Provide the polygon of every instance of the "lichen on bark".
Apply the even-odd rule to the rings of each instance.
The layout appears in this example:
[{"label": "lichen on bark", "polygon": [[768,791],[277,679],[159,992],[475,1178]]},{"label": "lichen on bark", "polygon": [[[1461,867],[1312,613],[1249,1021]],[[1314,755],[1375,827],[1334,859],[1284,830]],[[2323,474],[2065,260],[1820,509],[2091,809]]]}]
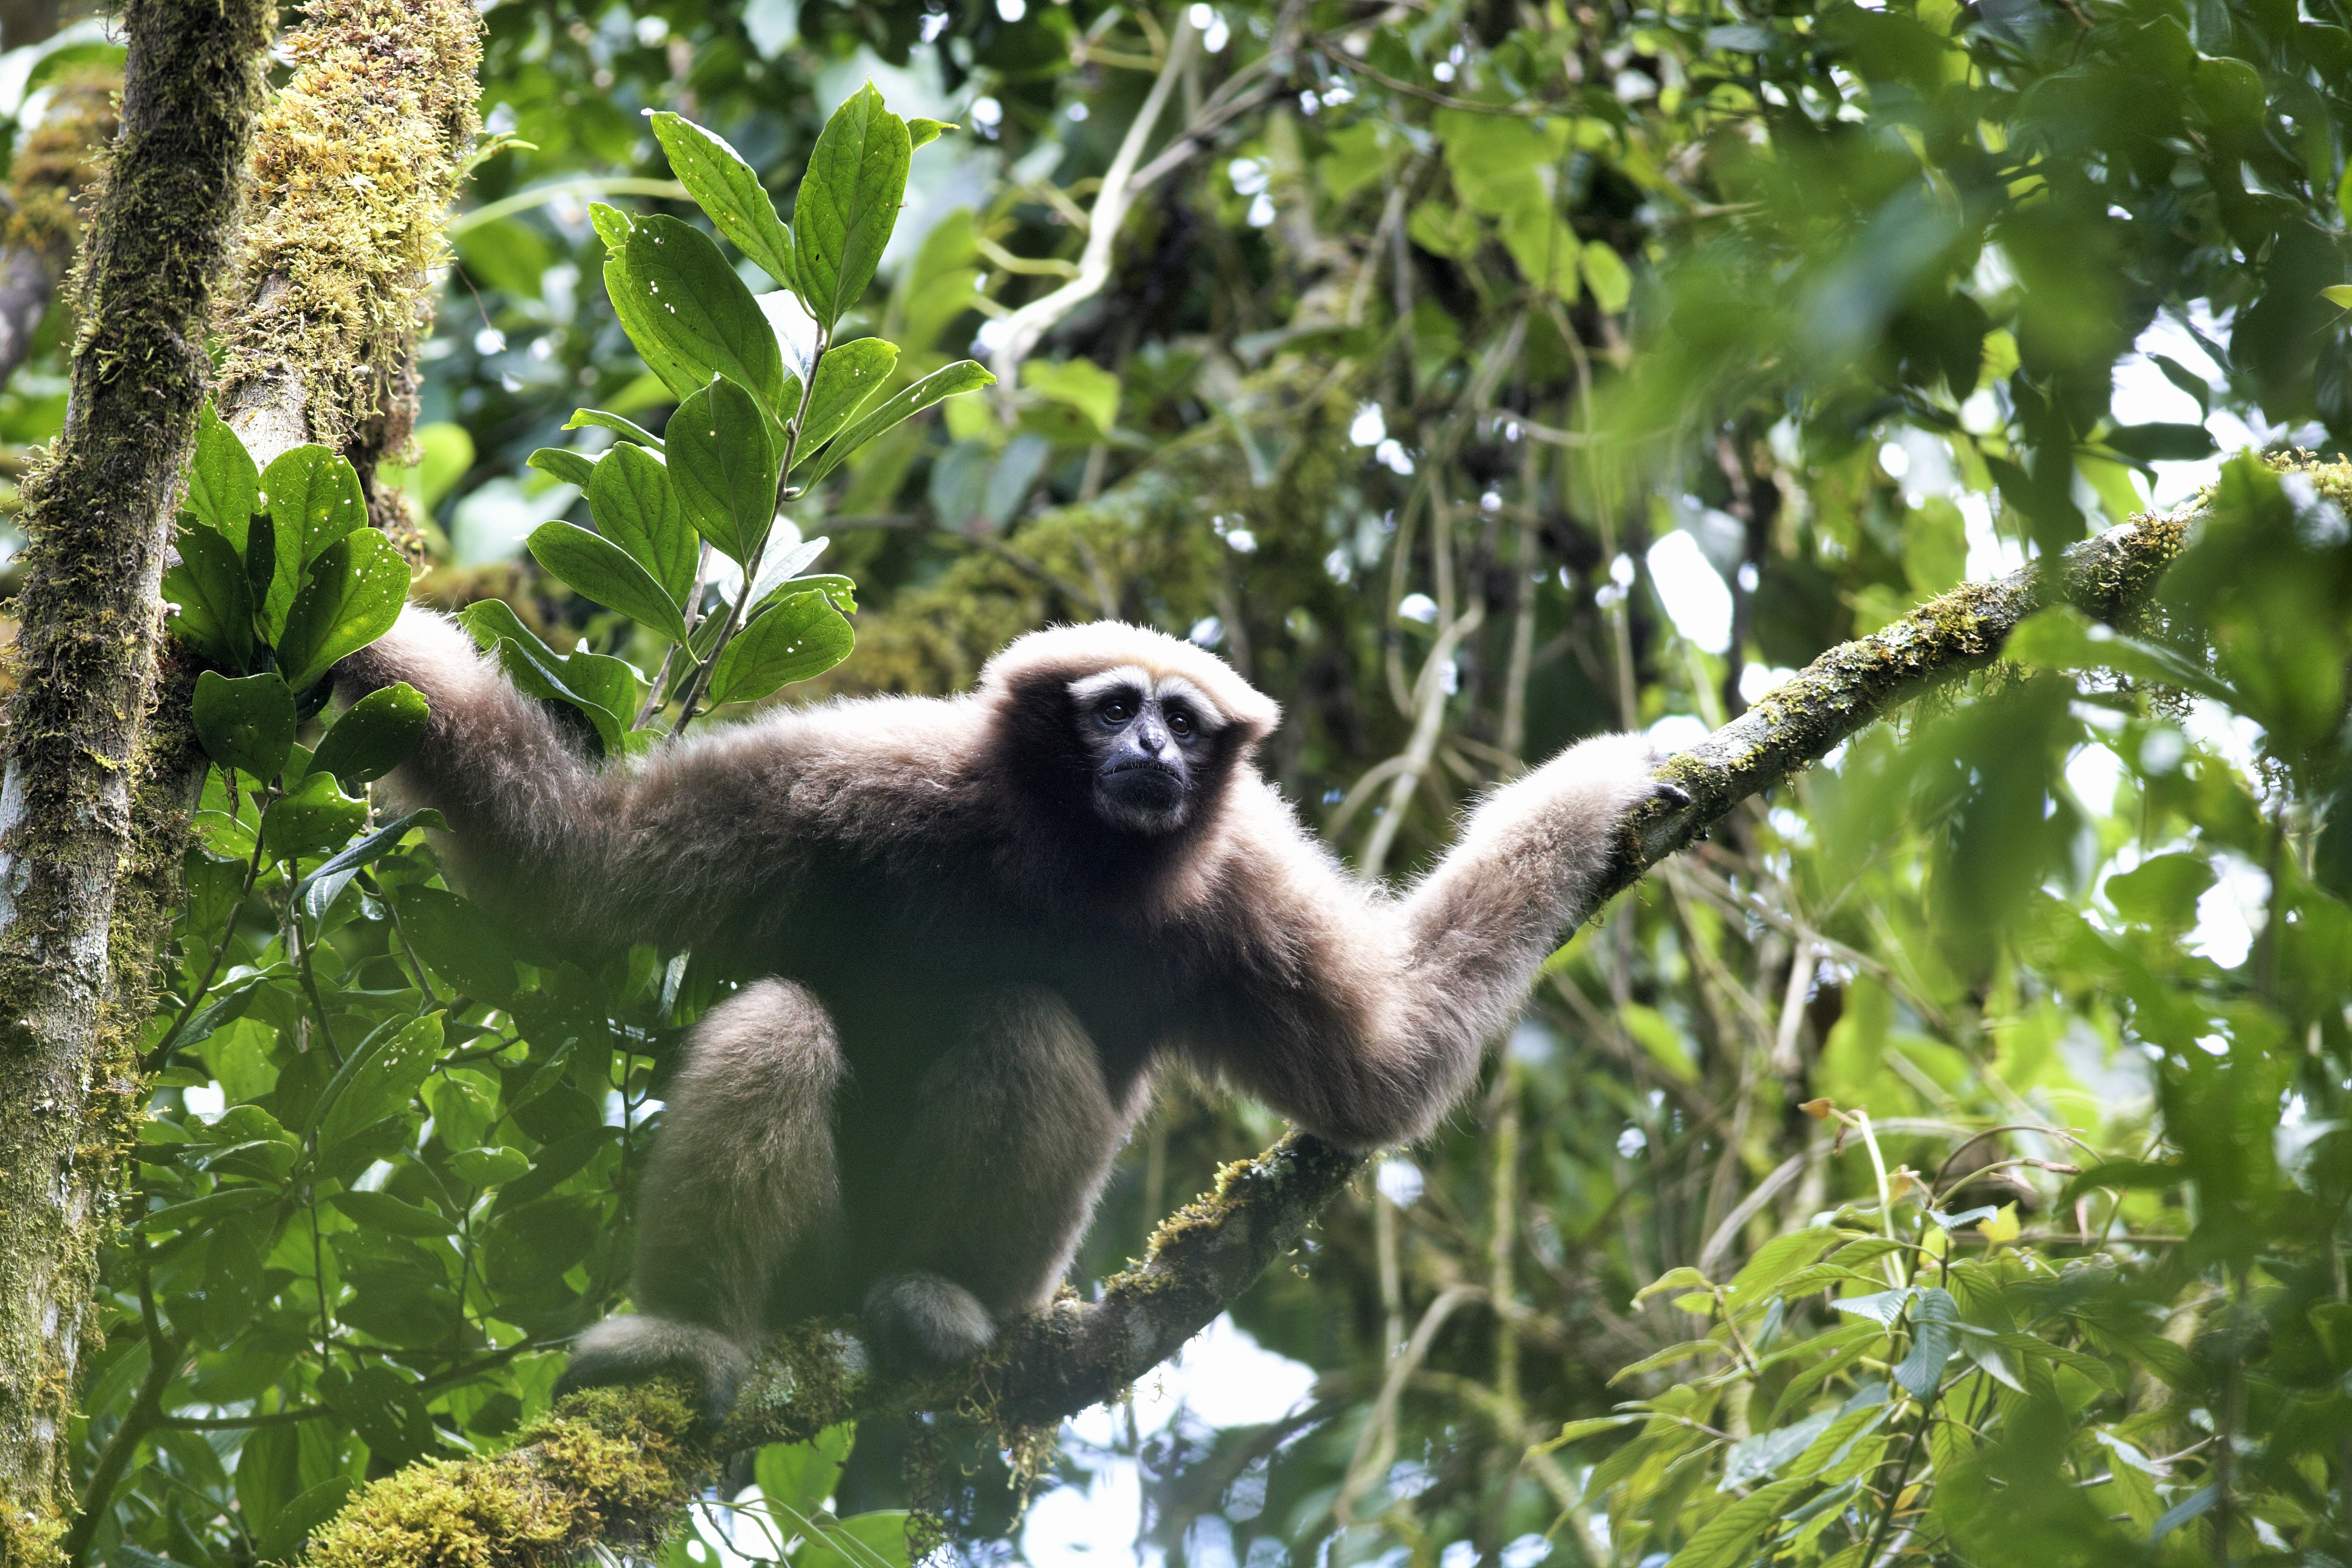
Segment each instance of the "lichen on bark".
[{"label": "lichen on bark", "polygon": [[264,0],[133,0],[123,15],[128,47],[120,133],[73,279],[77,313],[67,425],[26,486],[22,521],[29,542],[0,795],[0,1568],[33,1568],[52,1559],[68,1503],[63,1438],[87,1321],[95,1252],[110,1201],[114,1160],[137,1106],[138,1070],[118,1009],[144,1000],[117,965],[142,966],[131,948],[153,937],[155,906],[132,826],[163,629],[158,582],[209,364],[201,344],[215,280],[224,270],[274,16]]},{"label": "lichen on bark", "polygon": [[217,326],[225,349],[219,405],[261,461],[306,440],[343,449],[371,489],[375,463],[405,449],[415,416],[414,341],[431,312],[430,270],[444,254],[441,226],[478,129],[479,20],[469,0],[320,0],[283,46],[296,68],[257,130],[250,187],[255,210],[234,284],[224,292]]}]

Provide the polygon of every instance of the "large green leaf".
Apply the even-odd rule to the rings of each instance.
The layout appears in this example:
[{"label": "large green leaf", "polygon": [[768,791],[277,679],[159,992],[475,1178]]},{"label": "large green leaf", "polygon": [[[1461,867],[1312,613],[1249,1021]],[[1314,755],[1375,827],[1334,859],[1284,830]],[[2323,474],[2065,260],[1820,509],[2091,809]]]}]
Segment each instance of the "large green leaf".
[{"label": "large green leaf", "polygon": [[295,695],[279,675],[266,673],[233,679],[206,669],[198,675],[192,704],[194,725],[207,754],[222,765],[240,770],[261,783],[274,779],[287,760],[297,730]]},{"label": "large green leaf", "polygon": [[525,462],[528,466],[584,490],[591,482],[599,460],[587,454],[566,448],[543,447],[533,450]]},{"label": "large green leaf", "polygon": [[278,550],[276,520],[266,510],[255,514],[250,521],[245,552],[245,574],[254,605],[257,628],[262,639],[273,645],[282,637],[288,616],[303,582],[303,564],[296,549]]},{"label": "large green leaf", "polygon": [[664,441],[625,416],[601,410],[579,407],[562,427],[567,430],[593,426],[614,430],[628,442],[633,442],[657,453],[664,449]]},{"label": "large green leaf", "polygon": [[408,563],[381,533],[364,529],[334,541],[312,565],[308,582],[296,598],[278,645],[279,663],[294,690],[303,691],[327,673],[336,661],[373,642],[394,626],[404,603],[409,584]]},{"label": "large green leaf", "polygon": [[327,1155],[337,1145],[385,1117],[404,1110],[440,1055],[443,1039],[443,1015],[433,1011],[395,1027],[386,1023],[359,1046],[329,1082],[313,1109],[313,1127],[324,1166],[334,1163]]},{"label": "large green leaf", "polygon": [[740,563],[746,562],[767,536],[776,510],[778,456],[766,422],[746,391],[724,378],[699,388],[683,401],[667,426],[668,473],[678,499],[701,534]]},{"label": "large green leaf", "polygon": [[352,1191],[334,1194],[329,1202],[366,1228],[395,1235],[419,1237],[457,1235],[457,1226],[436,1212],[377,1191]]},{"label": "large green leaf", "polygon": [[178,608],[170,629],[216,664],[241,670],[249,663],[253,650],[253,598],[247,580],[246,566],[228,540],[206,528],[181,529],[175,540],[181,560],[162,577],[163,596]]},{"label": "large green leaf", "polygon": [[250,520],[259,504],[260,477],[241,438],[219,418],[208,401],[200,408],[194,454],[188,478],[187,502],[201,521],[221,533],[242,553]]},{"label": "large green leaf", "polygon": [[483,600],[466,607],[457,617],[482,648],[496,655],[510,679],[529,696],[570,703],[590,720],[606,753],[623,751],[640,688],[635,673],[625,661],[580,650],[567,657],[558,656],[524,626],[509,605],[499,600]]},{"label": "large green leaf", "polygon": [[559,520],[542,525],[529,537],[527,548],[541,566],[579,592],[682,643],[688,631],[677,603],[646,569],[618,545],[593,532]]},{"label": "large green leaf", "polygon": [[690,592],[700,552],[700,539],[686,517],[666,465],[643,448],[622,443],[608,452],[598,464],[587,493],[592,513],[603,535],[627,552],[677,605],[684,605]]},{"label": "large green leaf", "polygon": [[401,681],[360,698],[327,731],[310,762],[310,773],[331,773],[346,786],[355,786],[383,776],[399,764],[422,735],[430,718],[427,701],[414,687]]},{"label": "large green leaf", "polygon": [[297,563],[304,566],[318,559],[330,545],[367,523],[366,500],[353,467],[344,457],[320,445],[293,447],[271,462],[261,477],[279,549],[298,541]]},{"label": "large green leaf", "polygon": [[358,1482],[351,1476],[332,1476],[292,1498],[278,1510],[256,1544],[255,1557],[257,1562],[274,1563],[297,1562],[310,1533],[336,1514]]},{"label": "large green leaf", "polygon": [[795,465],[811,456],[843,427],[858,409],[887,382],[900,353],[896,344],[877,338],[863,338],[827,350],[818,362],[804,423],[795,450]]},{"label": "large green leaf", "polygon": [[657,216],[641,220],[631,230],[619,255],[605,266],[606,285],[616,312],[649,368],[681,399],[722,374],[747,389],[779,424],[783,374],[781,351],[772,330],[750,292],[708,236],[678,219]]},{"label": "large green leaf", "polygon": [[342,795],[331,774],[314,773],[305,777],[292,790],[271,803],[263,816],[263,840],[272,858],[284,861],[340,847],[367,822],[367,803]]},{"label": "large green leaf", "polygon": [[667,153],[674,173],[720,231],[780,284],[788,289],[796,288],[793,267],[793,239],[754,171],[725,140],[676,114],[658,111],[650,117],[655,134]]},{"label": "large green leaf", "polygon": [[908,1513],[902,1510],[863,1512],[844,1520],[816,1520],[817,1534],[793,1556],[794,1568],[908,1568],[909,1552],[906,1538]]},{"label": "large green leaf", "polygon": [[790,683],[809,679],[838,665],[853,649],[856,634],[824,593],[813,591],[786,597],[736,636],[720,657],[710,681],[710,700],[715,704],[758,700]]},{"label": "large green leaf", "polygon": [[813,1440],[802,1443],[768,1445],[756,1451],[753,1472],[764,1503],[787,1511],[779,1521],[784,1537],[802,1532],[801,1521],[822,1509],[832,1496],[854,1440],[855,1424],[845,1423],[821,1430]]},{"label": "large green leaf", "polygon": [[410,884],[395,890],[394,900],[404,934],[429,965],[476,999],[503,1003],[515,992],[514,962],[499,921],[478,907],[448,891]]},{"label": "large green leaf", "polygon": [[908,386],[861,416],[827,446],[814,466],[802,474],[798,482],[803,489],[814,486],[858,448],[910,416],[949,397],[994,384],[995,377],[975,361],[958,361]]},{"label": "large green leaf", "polygon": [[906,123],[886,108],[881,95],[869,81],[837,108],[820,135],[794,202],[795,256],[804,305],[825,331],[862,297],[895,226],[910,163],[911,144]]}]

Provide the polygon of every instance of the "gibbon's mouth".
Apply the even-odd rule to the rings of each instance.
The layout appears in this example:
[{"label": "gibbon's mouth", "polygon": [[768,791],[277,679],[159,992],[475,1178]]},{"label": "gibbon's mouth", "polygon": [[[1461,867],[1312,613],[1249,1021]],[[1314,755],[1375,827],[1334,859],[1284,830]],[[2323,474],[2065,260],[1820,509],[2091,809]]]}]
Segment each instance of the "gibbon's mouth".
[{"label": "gibbon's mouth", "polygon": [[1171,826],[1174,816],[1183,810],[1187,782],[1180,772],[1146,758],[1122,763],[1098,775],[1097,786],[1104,807],[1128,826],[1151,831]]}]

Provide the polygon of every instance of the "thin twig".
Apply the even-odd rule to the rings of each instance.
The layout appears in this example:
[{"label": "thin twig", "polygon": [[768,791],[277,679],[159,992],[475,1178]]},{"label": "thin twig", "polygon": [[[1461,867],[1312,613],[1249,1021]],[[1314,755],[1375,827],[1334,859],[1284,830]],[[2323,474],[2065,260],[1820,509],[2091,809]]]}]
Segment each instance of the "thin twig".
[{"label": "thin twig", "polygon": [[1108,282],[1116,236],[1137,194],[1129,179],[1198,37],[1188,9],[1182,12],[1163,67],[1118,149],[1089,216],[1089,231],[1076,277],[1055,290],[1026,304],[1004,319],[992,367],[1007,398],[1017,389],[1019,365],[1046,332]]}]

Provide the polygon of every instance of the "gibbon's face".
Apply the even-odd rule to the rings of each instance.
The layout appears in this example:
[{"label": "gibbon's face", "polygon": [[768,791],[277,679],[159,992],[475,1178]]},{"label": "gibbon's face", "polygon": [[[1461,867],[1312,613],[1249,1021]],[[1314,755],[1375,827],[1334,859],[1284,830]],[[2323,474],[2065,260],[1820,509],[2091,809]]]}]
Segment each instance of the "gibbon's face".
[{"label": "gibbon's face", "polygon": [[1123,666],[1071,682],[1067,689],[1075,703],[1080,745],[1093,763],[1093,798],[1097,812],[1112,826],[1145,835],[1165,834],[1183,826],[1192,812],[1216,733],[1226,722],[1201,689],[1179,675],[1154,675],[1138,667]]}]

